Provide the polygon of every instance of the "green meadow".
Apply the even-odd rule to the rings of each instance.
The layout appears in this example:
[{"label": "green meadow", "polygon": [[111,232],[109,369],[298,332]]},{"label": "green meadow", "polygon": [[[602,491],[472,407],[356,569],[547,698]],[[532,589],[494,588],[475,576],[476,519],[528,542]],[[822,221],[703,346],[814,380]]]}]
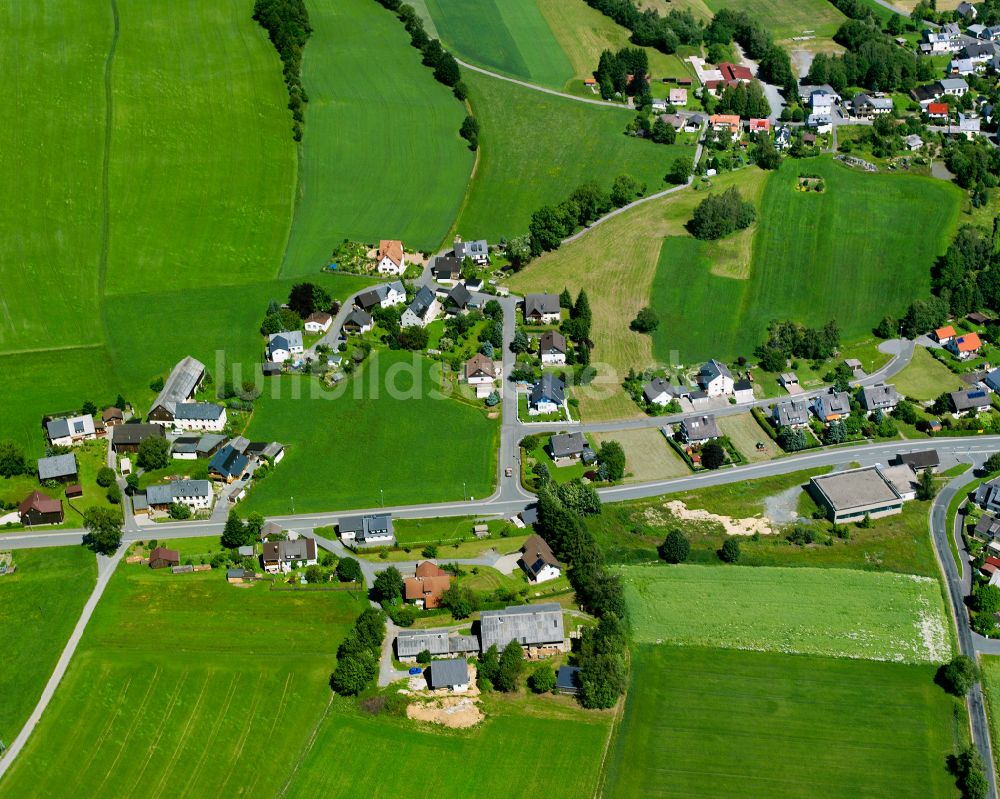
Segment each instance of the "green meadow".
[{"label": "green meadow", "polygon": [[96,581],[96,560],[92,553],[77,547],[20,550],[14,553],[17,572],[0,577],[0,643],[4,665],[0,673],[0,739],[8,744],[15,738],[37,701]]},{"label": "green meadow", "polygon": [[334,3],[311,0],[307,2],[314,31],[304,53],[303,82],[310,99],[300,156],[294,220],[281,272],[289,276],[312,274],[327,263],[333,248],[345,238],[377,243],[380,238],[401,238],[406,246],[428,250],[439,246],[457,213],[474,160],[458,132],[466,112],[447,87],[435,81],[399,21],[391,13],[371,0],[344,0]]},{"label": "green meadow", "polygon": [[495,482],[497,421],[489,419],[482,408],[451,398],[437,398],[436,363],[404,352],[374,353],[355,377],[318,397],[309,392],[317,381],[292,377],[269,380],[258,403],[247,435],[256,440],[277,440],[288,444],[285,457],[273,475],[257,484],[244,504],[244,510],[257,510],[266,514],[285,514],[295,512],[437,502],[461,499],[464,492],[471,497],[484,498],[492,493]]},{"label": "green meadow", "polygon": [[622,575],[637,642],[692,645],[916,663],[939,663],[951,658],[950,630],[938,581],[931,577],[843,569],[676,565],[622,566]]},{"label": "green meadow", "polygon": [[626,110],[589,105],[535,91],[466,71],[472,106],[481,125],[479,164],[457,224],[457,232],[466,238],[486,237],[490,240],[525,233],[532,213],[544,204],[562,202],[581,182],[594,181],[607,190],[616,176],[628,173],[646,184],[649,193],[665,188],[664,176],[676,157],[693,158],[694,144],[661,145],[624,135],[625,128],[634,115]]},{"label": "green meadow", "polygon": [[292,770],[299,753],[322,718],[331,696],[327,683],[337,645],[367,601],[352,592],[271,592],[267,582],[249,586],[229,586],[219,571],[176,576],[137,565],[122,565],[109,583],[68,672],[35,733],[0,786],[0,796],[138,796],[276,795]]},{"label": "green meadow", "polygon": [[946,770],[946,760],[967,738],[962,705],[935,685],[933,667],[691,647],[641,646],[632,658],[632,683],[608,759],[602,794],[610,799],[634,797],[706,797],[737,796],[749,799],[788,799],[805,796],[839,798],[889,796],[916,799],[959,796],[952,778]]},{"label": "green meadow", "polygon": [[[728,358],[751,354],[772,319],[793,319],[809,325],[821,325],[836,318],[844,340],[865,336],[884,314],[901,314],[912,300],[929,293],[931,265],[945,248],[956,227],[961,196],[956,187],[929,177],[858,173],[825,158],[786,162],[768,179],[758,211],[750,261],[740,269],[718,269],[714,257],[722,243],[703,242],[684,236],[665,237],[650,297],[651,304],[675,323],[661,326],[652,338],[655,357],[666,363],[674,350],[684,364],[710,357]],[[827,187],[823,194],[796,191],[800,173],[821,175]]]}]

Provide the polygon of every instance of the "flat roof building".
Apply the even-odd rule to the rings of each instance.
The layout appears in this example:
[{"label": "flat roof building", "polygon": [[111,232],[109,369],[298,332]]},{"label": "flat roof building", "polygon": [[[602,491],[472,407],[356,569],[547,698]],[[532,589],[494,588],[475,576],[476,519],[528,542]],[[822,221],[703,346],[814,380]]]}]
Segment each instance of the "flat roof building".
[{"label": "flat roof building", "polygon": [[814,477],[810,481],[811,492],[818,503],[826,509],[829,518],[836,523],[862,520],[866,514],[873,518],[900,513],[905,499],[876,465]]}]

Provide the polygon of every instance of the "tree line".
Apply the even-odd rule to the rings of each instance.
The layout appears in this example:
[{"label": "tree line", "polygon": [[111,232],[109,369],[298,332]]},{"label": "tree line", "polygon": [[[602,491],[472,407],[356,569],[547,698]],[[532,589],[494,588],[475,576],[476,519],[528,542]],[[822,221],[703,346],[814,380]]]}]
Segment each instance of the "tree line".
[{"label": "tree line", "polygon": [[654,8],[641,11],[629,0],[585,0],[588,4],[627,29],[631,32],[631,42],[641,46],[649,46],[668,54],[674,53],[680,45],[697,45],[702,41],[703,29],[689,11],[671,10],[666,16],[662,16]]},{"label": "tree line", "polygon": [[283,76],[289,95],[288,107],[293,117],[293,139],[301,142],[304,120],[304,106],[309,100],[301,81],[301,71],[302,53],[312,30],[304,0],[255,0],[252,18],[265,29],[283,64]]},{"label": "tree line", "polygon": [[723,9],[718,12],[705,30],[705,41],[709,44],[729,45],[734,41],[740,45],[748,57],[757,61],[759,66],[758,75],[764,81],[781,87],[790,102],[798,97],[798,84],[787,52],[775,43],[770,32],[745,11],[734,11],[730,9]]},{"label": "tree line", "polygon": [[794,357],[812,360],[822,360],[833,356],[840,347],[840,331],[836,321],[832,320],[820,328],[811,328],[794,321],[776,321],[770,323],[765,341],[757,347],[754,353],[760,367],[766,371],[775,372],[783,371],[786,367],[787,360]]},{"label": "tree line", "polygon": [[[423,22],[414,7],[399,0],[375,0],[386,9],[394,12],[411,38],[411,45],[421,52],[423,64],[433,70],[434,79],[451,88],[456,98],[464,103],[467,97],[467,88],[461,78],[461,71],[455,58],[442,46],[440,41],[429,36],[424,28]],[[470,114],[464,119],[459,133],[469,144],[470,149],[477,150],[479,129],[477,120]]]}]

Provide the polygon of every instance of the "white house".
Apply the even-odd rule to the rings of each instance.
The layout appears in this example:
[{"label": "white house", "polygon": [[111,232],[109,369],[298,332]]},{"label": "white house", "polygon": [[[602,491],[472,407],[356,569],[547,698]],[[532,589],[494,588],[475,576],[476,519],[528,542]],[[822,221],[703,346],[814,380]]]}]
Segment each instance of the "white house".
[{"label": "white house", "polygon": [[146,490],[146,499],[150,509],[166,510],[172,504],[184,505],[193,511],[203,510],[211,508],[214,498],[214,492],[209,480],[175,480],[168,483],[148,486]]},{"label": "white house", "polygon": [[733,392],[737,403],[748,403],[754,401],[754,393],[753,384],[747,377],[735,382],[733,386]]},{"label": "white house", "polygon": [[964,1],[958,5],[957,10],[960,15],[967,20],[975,20],[978,15],[978,11],[972,3]]},{"label": "white house", "polygon": [[669,103],[674,106],[681,107],[686,106],[688,101],[688,93],[686,88],[671,88],[669,91]]},{"label": "white house", "polygon": [[424,285],[416,294],[413,300],[403,313],[400,320],[401,327],[424,327],[436,318],[441,308],[440,304],[434,292]]},{"label": "white house", "polygon": [[406,302],[406,291],[402,282],[398,281],[377,285],[359,294],[355,300],[355,305],[366,312],[377,306],[384,308],[392,307]]},{"label": "white house", "polygon": [[547,542],[536,534],[527,539],[521,549],[521,556],[518,562],[532,583],[537,584],[560,578],[562,572],[562,565],[555,557]]},{"label": "white house", "polygon": [[285,331],[278,333],[270,334],[268,340],[268,359],[276,363],[282,363],[297,354],[301,354],[304,350],[301,331]]},{"label": "white house", "polygon": [[969,87],[966,81],[961,78],[946,78],[939,81],[939,84],[942,94],[959,97],[963,96],[969,91]]},{"label": "white house", "polygon": [[526,324],[538,325],[543,324],[554,324],[559,322],[561,313],[558,294],[527,294],[524,301],[524,315]]},{"label": "white house", "polygon": [[643,395],[648,403],[657,405],[662,407],[668,405],[673,399],[690,398],[691,390],[687,387],[671,383],[661,377],[655,377],[643,388]]},{"label": "white house", "polygon": [[539,350],[540,356],[543,366],[565,365],[566,361],[567,347],[567,343],[565,337],[557,331],[550,330],[541,335],[539,345]]},{"label": "white house", "polygon": [[565,386],[562,380],[547,371],[539,381],[535,383],[529,395],[528,408],[529,416],[557,413],[565,404]]},{"label": "white house", "polygon": [[492,389],[497,372],[496,367],[492,359],[481,353],[476,353],[466,362],[464,370],[465,378],[466,382],[471,385],[487,385]]},{"label": "white house", "polygon": [[322,312],[314,312],[304,321],[304,328],[306,332],[315,333],[323,333],[327,332],[332,324],[333,318],[330,314]]},{"label": "white house", "polygon": [[985,510],[995,513],[1000,513],[1000,478],[995,478],[985,483],[982,483],[976,490],[974,499],[976,503]]},{"label": "white house", "polygon": [[52,446],[70,446],[84,441],[97,438],[95,424],[92,415],[86,414],[72,417],[53,419],[46,423],[46,428],[49,441]]},{"label": "white house", "polygon": [[398,240],[381,240],[376,256],[376,269],[380,274],[391,275],[402,275],[406,269],[405,255],[402,242]]},{"label": "white house", "polygon": [[712,359],[701,367],[697,379],[698,384],[706,393],[710,397],[729,395],[734,393],[734,378],[726,365]]},{"label": "white house", "polygon": [[810,97],[811,113],[826,116],[832,116],[836,95],[824,88],[820,88],[813,91]]},{"label": "white house", "polygon": [[226,409],[222,406],[211,402],[192,402],[188,403],[179,403],[175,406],[173,426],[177,430],[194,430],[220,432],[225,428],[227,421]]},{"label": "white house", "polygon": [[386,513],[340,518],[338,525],[338,531],[342,541],[349,544],[360,546],[385,546],[392,545],[395,541],[394,530],[391,515]]},{"label": "white house", "polygon": [[488,244],[486,240],[477,240],[469,242],[463,242],[460,238],[456,238],[453,249],[454,257],[463,260],[467,256],[480,266],[486,266],[489,262]]}]

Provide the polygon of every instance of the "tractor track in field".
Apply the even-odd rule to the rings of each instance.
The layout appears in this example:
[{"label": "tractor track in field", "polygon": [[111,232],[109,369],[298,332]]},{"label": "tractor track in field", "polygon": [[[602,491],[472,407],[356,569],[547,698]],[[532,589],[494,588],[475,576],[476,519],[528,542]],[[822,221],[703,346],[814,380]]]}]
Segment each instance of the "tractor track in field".
[{"label": "tractor track in field", "polygon": [[113,23],[112,37],[104,64],[103,80],[105,96],[105,125],[101,171],[101,230],[98,266],[98,277],[97,292],[105,346],[110,342],[109,330],[104,301],[110,245],[110,164],[114,109],[112,78],[113,66],[120,34],[120,16],[117,0],[110,0]]}]

